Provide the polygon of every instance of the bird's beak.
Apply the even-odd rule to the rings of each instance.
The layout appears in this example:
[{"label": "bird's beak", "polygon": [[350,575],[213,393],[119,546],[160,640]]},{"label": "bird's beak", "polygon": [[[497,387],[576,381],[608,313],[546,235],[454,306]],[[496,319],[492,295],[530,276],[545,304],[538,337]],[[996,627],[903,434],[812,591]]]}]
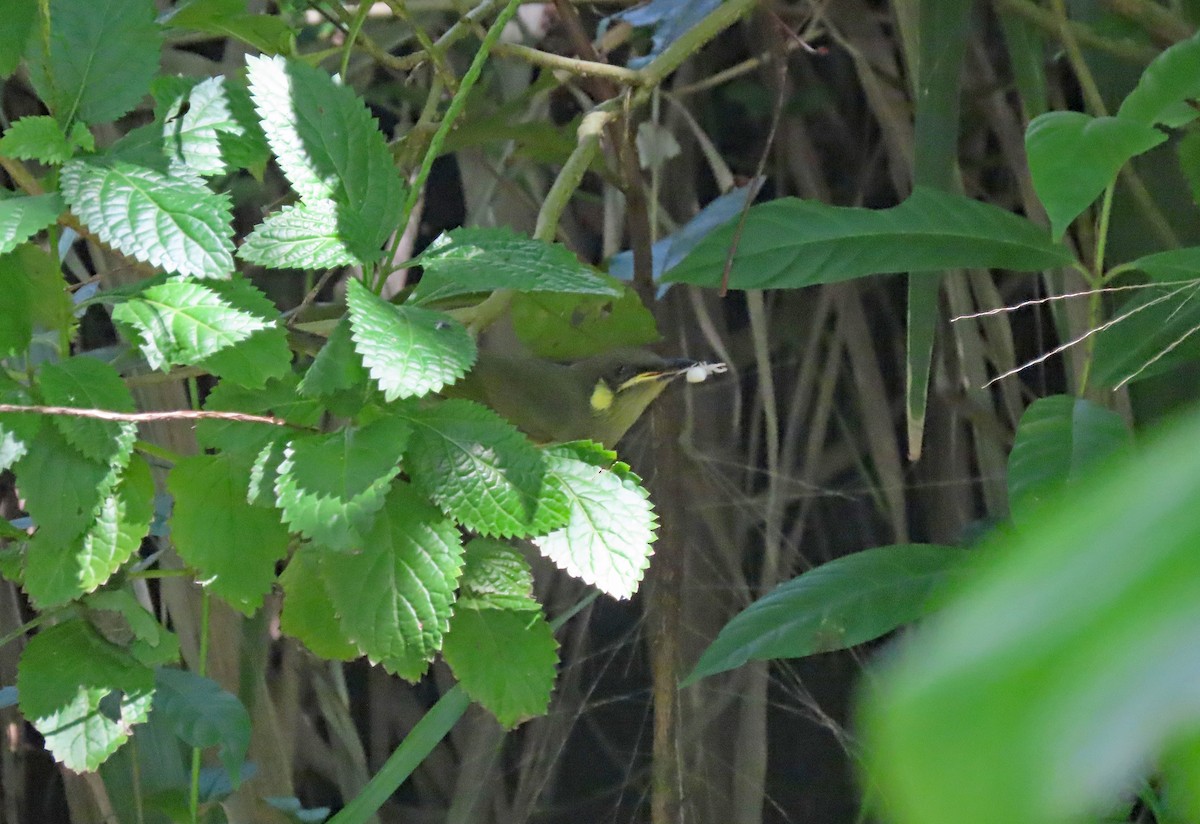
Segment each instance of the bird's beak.
[{"label": "bird's beak", "polygon": [[[722,373],[727,370],[726,364],[722,363],[711,364],[684,358],[674,358],[665,360],[663,368],[642,372],[627,380],[618,387],[618,392],[625,390],[634,386],[651,382],[668,382],[681,376],[688,375],[689,382],[698,382],[704,380],[708,375]],[[699,378],[692,378],[698,374]]]}]

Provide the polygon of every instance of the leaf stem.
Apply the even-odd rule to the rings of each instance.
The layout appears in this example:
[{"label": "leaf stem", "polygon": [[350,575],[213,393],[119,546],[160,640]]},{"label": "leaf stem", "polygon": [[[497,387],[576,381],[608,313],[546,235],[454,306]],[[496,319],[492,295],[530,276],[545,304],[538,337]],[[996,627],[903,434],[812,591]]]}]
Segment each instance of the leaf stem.
[{"label": "leaf stem", "polygon": [[[201,590],[201,606],[199,652],[197,666],[197,674],[203,677],[207,675],[207,662],[209,643],[209,631],[211,607],[210,593],[206,587]],[[191,764],[191,780],[189,798],[189,811],[191,824],[197,824],[199,803],[199,786],[201,762],[201,749],[193,746]]]},{"label": "leaf stem", "polygon": [[347,73],[351,56],[355,42],[364,24],[373,3],[369,2],[360,2],[347,32],[340,65],[339,74],[343,83],[347,83]]}]

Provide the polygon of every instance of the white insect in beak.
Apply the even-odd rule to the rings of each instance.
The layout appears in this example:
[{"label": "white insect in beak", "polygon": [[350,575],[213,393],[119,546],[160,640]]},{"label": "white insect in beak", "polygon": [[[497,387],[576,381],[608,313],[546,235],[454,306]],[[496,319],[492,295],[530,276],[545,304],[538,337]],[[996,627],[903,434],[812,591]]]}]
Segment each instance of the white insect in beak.
[{"label": "white insect in beak", "polygon": [[688,383],[699,383],[704,381],[711,375],[725,373],[729,367],[724,363],[699,363],[686,370],[685,378]]}]

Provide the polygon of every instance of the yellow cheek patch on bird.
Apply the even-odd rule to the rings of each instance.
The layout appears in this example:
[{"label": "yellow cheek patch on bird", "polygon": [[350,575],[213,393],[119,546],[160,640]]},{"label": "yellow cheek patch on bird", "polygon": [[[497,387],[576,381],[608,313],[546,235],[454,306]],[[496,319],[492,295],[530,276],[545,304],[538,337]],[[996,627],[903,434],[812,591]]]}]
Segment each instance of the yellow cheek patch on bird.
[{"label": "yellow cheek patch on bird", "polygon": [[590,406],[595,411],[603,411],[608,409],[612,405],[614,398],[614,393],[605,380],[598,380],[590,397]]}]

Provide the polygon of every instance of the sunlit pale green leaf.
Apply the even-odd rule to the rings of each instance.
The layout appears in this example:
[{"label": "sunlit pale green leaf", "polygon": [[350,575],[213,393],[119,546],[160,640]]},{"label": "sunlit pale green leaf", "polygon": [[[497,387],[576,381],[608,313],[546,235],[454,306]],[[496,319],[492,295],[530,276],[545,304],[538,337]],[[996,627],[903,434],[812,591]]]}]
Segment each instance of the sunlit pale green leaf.
[{"label": "sunlit pale green leaf", "polygon": [[37,233],[55,223],[64,208],[63,199],[56,193],[42,195],[14,197],[0,200],[0,254],[6,254]]},{"label": "sunlit pale green leaf", "polygon": [[449,622],[456,584],[463,558],[459,534],[453,523],[417,495],[406,483],[395,482],[360,552],[352,554],[327,554],[322,558],[321,569],[335,612],[339,615],[343,631],[370,660],[407,679],[419,679],[440,647]]},{"label": "sunlit pale green leaf", "polygon": [[574,254],[561,245],[544,243],[503,228],[460,228],[442,235],[410,264],[424,266],[424,272],[411,298],[416,303],[426,303],[458,295],[504,288],[525,292],[544,292],[595,294],[617,297],[621,292],[620,288],[605,281],[590,267],[581,264]]},{"label": "sunlit pale green leaf", "polygon": [[56,118],[63,124],[80,119],[90,124],[114,120],[132,109],[148,91],[151,80],[158,69],[162,36],[155,22],[156,7],[153,0],[106,0],[94,3],[79,3],[74,0],[48,0],[49,26],[48,53],[41,38],[33,38],[29,65],[31,82]]},{"label": "sunlit pale green leaf", "polygon": [[1144,123],[1113,117],[1094,118],[1081,112],[1057,111],[1043,114],[1030,123],[1026,132],[1026,150],[1034,187],[1050,218],[1053,237],[1061,238],[1068,225],[1096,200],[1115,179],[1121,168],[1132,158],[1149,150],[1167,139],[1165,133]]},{"label": "sunlit pale green leaf", "polygon": [[1131,436],[1121,416],[1086,399],[1058,395],[1037,400],[1027,408],[1019,423],[1008,466],[1008,484],[1010,505],[1015,517],[1059,492],[1065,486],[1076,483],[1087,475],[1097,461],[1131,445]]},{"label": "sunlit pale green leaf", "polygon": [[[1044,229],[994,205],[918,186],[910,197],[896,207],[881,210],[830,206],[820,202],[785,198],[751,207],[738,243],[729,283],[732,289],[790,288],[841,281],[873,274],[901,272],[934,272],[955,268],[996,268],[1031,271],[1066,265],[1073,259],[1068,250],[1050,239]],[[729,224],[708,236],[681,264],[665,275],[665,280],[715,287],[721,280],[735,227]]]},{"label": "sunlit pale green leaf", "polygon": [[154,674],[125,651],[102,639],[85,621],[74,619],[42,630],[28,641],[18,666],[17,683],[21,714],[44,736],[46,746],[60,763],[76,772],[93,771],[128,739],[133,725],[144,722],[148,718],[154,687]]},{"label": "sunlit pale green leaf", "polygon": [[830,561],[786,582],[733,617],[705,651],[684,684],[758,660],[801,657],[849,647],[872,640],[930,613],[946,583],[958,579],[969,557],[963,549],[935,545],[909,544],[872,548]]},{"label": "sunlit pale green leaf", "polygon": [[344,550],[359,548],[387,494],[390,482],[400,471],[399,462],[413,430],[407,423],[397,418],[381,418],[361,427],[347,426],[334,433],[302,436],[288,442],[275,484],[277,502],[290,526],[318,544]]},{"label": "sunlit pale green leaf", "polygon": [[352,339],[366,369],[379,386],[388,401],[434,392],[462,377],[474,363],[476,356],[474,340],[462,325],[443,314],[415,307],[393,305],[374,294],[357,279],[350,279],[346,287]]},{"label": "sunlit pale green leaf", "polygon": [[384,244],[397,226],[405,195],[385,139],[368,109],[350,88],[335,82],[328,74],[299,61],[289,61],[279,57],[250,57],[247,62],[250,93],[280,167],[304,201],[329,200],[347,207],[338,211],[337,231],[358,259],[369,262],[379,259]]},{"label": "sunlit pale green leaf", "polygon": [[1054,824],[1094,820],[1142,786],[1162,753],[1193,738],[1200,722],[1200,642],[1194,628],[1200,623],[1200,520],[1200,463],[1191,458],[1200,435],[1200,419],[1194,414],[1149,442],[1141,452],[1105,466],[1100,473],[1048,501],[1029,517],[1038,528],[1015,530],[979,550],[989,556],[971,574],[954,599],[912,634],[867,681],[869,691],[859,722],[877,806],[896,824],[1007,823]]},{"label": "sunlit pale green leaf", "polygon": [[66,164],[62,169],[61,188],[64,199],[81,221],[101,239],[117,250],[166,271],[203,278],[226,279],[234,269],[230,197],[212,191],[196,180],[167,176],[157,171],[118,161],[105,165],[76,159]]},{"label": "sunlit pale green leaf", "polygon": [[163,715],[177,735],[188,745],[202,749],[218,745],[218,754],[235,788],[240,782],[240,770],[249,749],[251,733],[251,720],[249,714],[237,697],[223,689],[213,680],[185,670],[163,667],[155,672],[154,711]]},{"label": "sunlit pale green leaf", "polygon": [[414,485],[446,512],[469,529],[484,535],[508,536],[529,534],[537,511],[544,470],[542,454],[510,424],[485,407],[467,400],[449,400],[431,407],[414,411],[408,418],[414,427],[404,466]]},{"label": "sunlit pale green leaf", "polygon": [[238,282],[236,290],[219,287],[216,282],[201,283],[181,280],[172,280],[145,288],[136,297],[115,306],[112,313],[113,320],[132,329],[134,333],[131,337],[137,342],[151,367],[161,370],[167,366],[197,363],[248,338],[254,333],[275,326],[269,314],[262,313],[257,301],[266,300],[247,283]]},{"label": "sunlit pale green leaf", "polygon": [[443,655],[457,678],[469,695],[495,716],[502,726],[511,728],[532,717],[546,713],[554,683],[558,661],[557,644],[551,629],[540,611],[516,611],[482,608],[472,605],[458,605],[455,610],[444,644]]},{"label": "sunlit pale green leaf", "polygon": [[316,200],[285,207],[255,227],[238,251],[238,256],[244,260],[270,268],[283,268],[311,270],[332,268],[359,263],[358,259],[348,247],[338,228],[338,205],[332,201]]},{"label": "sunlit pale green leaf", "polygon": [[170,101],[164,113],[162,128],[164,146],[171,163],[198,175],[208,176],[222,174],[227,170],[227,164],[223,156],[221,139],[223,135],[241,136],[245,130],[233,115],[222,77],[212,77],[184,89]]},{"label": "sunlit pale green leaf", "polygon": [[199,571],[202,580],[213,592],[242,613],[250,614],[257,610],[275,578],[275,564],[287,554],[288,534],[275,512],[248,504],[246,474],[232,462],[220,457],[201,455],[185,458],[172,468],[167,484],[174,498],[170,535],[180,556]]},{"label": "sunlit pale green leaf", "polygon": [[567,525],[533,541],[543,554],[562,569],[616,598],[628,598],[636,591],[650,560],[658,520],[639,478],[626,465],[615,460],[615,454],[595,444],[576,442],[545,449],[547,486],[566,496],[570,513]]}]

